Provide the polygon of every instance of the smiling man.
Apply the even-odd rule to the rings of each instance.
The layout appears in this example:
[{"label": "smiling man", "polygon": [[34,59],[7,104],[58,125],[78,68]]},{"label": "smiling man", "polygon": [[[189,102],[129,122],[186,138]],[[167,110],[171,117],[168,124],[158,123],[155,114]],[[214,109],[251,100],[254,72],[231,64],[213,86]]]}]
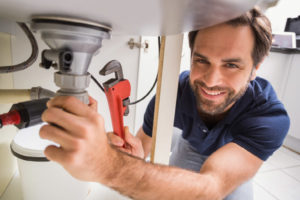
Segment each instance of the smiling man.
[{"label": "smiling man", "polygon": [[[254,44],[255,39],[251,27],[242,25],[242,21],[235,21],[233,20],[228,23],[216,26],[197,32],[190,32],[190,40],[194,40],[194,45],[191,43],[192,55],[192,62],[191,71],[189,79],[191,87],[196,97],[196,102],[199,115],[205,118],[210,116],[215,118],[220,116],[220,120],[232,106],[238,100],[243,96],[248,87],[250,81],[255,79],[256,71],[262,61],[254,63],[254,58],[252,58],[252,53],[255,43]],[[265,46],[270,45],[270,38],[266,37]],[[259,59],[263,59],[265,54],[262,53]],[[262,49],[262,51],[266,51],[267,49]]]},{"label": "smiling man", "polygon": [[125,128],[125,141],[111,133],[107,135],[104,128],[104,120],[95,110],[95,103],[91,98],[91,105],[87,106],[76,99],[71,97],[56,97],[48,103],[48,108],[43,115],[43,120],[50,123],[42,128],[40,132],[41,137],[59,143],[61,147],[49,146],[45,151],[45,155],[51,160],[58,162],[75,177],[84,180],[100,182],[122,193],[135,199],[151,200],[204,199],[210,200],[219,199],[252,199],[251,179],[265,160],[281,146],[289,127],[289,119],[284,107],[278,99],[272,87],[269,82],[256,76],[256,71],[271,47],[271,28],[268,19],[256,9],[252,10],[233,20],[198,31],[193,31],[189,33],[191,52],[191,70],[184,72],[180,75],[174,124],[180,131],[179,137],[175,141],[170,160],[170,166],[157,165],[148,163],[143,160],[150,152],[155,98],[151,100],[146,111],[143,125],[134,138]]}]

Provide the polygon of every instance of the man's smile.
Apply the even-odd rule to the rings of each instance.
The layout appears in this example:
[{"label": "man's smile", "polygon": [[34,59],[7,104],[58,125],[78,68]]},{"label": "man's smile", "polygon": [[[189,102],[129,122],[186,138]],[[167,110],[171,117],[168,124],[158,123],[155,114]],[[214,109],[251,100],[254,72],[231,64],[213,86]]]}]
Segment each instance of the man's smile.
[{"label": "man's smile", "polygon": [[226,93],[225,91],[215,91],[206,89],[202,87],[199,87],[199,91],[201,96],[206,99],[212,100],[216,100],[224,97]]}]

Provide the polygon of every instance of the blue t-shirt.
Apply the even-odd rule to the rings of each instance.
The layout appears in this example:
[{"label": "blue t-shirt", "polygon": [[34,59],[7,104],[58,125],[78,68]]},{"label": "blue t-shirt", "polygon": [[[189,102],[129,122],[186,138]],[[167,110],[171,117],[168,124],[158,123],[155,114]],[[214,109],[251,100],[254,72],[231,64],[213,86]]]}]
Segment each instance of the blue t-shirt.
[{"label": "blue t-shirt", "polygon": [[[175,115],[174,122],[174,126],[182,130],[182,137],[188,141],[200,154],[208,156],[221,147],[230,142],[236,143],[261,159],[265,160],[277,149],[281,146],[289,128],[290,122],[286,111],[283,105],[278,99],[275,92],[270,83],[266,80],[258,77],[254,80],[250,82],[245,94],[234,104],[224,118],[219,121],[210,131],[199,116],[196,105],[196,98],[189,84],[189,70],[180,74]],[[152,136],[152,131],[155,101],[155,97],[153,97],[148,106],[144,116],[143,130],[147,135]]]}]

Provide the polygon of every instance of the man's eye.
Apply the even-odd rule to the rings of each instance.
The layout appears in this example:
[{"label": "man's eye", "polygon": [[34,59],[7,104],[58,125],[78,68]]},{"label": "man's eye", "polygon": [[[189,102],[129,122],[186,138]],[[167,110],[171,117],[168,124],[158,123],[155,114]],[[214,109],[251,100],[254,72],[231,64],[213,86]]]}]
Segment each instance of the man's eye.
[{"label": "man's eye", "polygon": [[239,68],[239,66],[235,64],[231,63],[226,63],[226,67],[231,68]]}]

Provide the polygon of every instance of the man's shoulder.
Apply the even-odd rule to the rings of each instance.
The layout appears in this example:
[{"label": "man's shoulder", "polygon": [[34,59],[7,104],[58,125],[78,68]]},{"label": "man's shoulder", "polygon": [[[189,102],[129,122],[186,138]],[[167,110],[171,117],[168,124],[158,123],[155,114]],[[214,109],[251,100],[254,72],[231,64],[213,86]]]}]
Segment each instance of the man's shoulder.
[{"label": "man's shoulder", "polygon": [[181,72],[179,76],[178,91],[178,97],[180,98],[183,94],[190,93],[191,93],[190,85],[189,83],[189,79],[190,71],[188,70]]},{"label": "man's shoulder", "polygon": [[256,77],[256,79],[250,82],[248,94],[252,96],[252,98],[257,106],[265,104],[281,104],[280,100],[278,98],[276,93],[274,89],[269,81],[265,79],[260,77]]},{"label": "man's shoulder", "polygon": [[230,121],[239,121],[246,119],[253,119],[257,117],[259,118],[262,116],[268,116],[268,119],[271,119],[277,115],[282,115],[288,118],[286,110],[284,106],[278,98],[275,91],[269,81],[259,77],[258,76],[255,80],[251,81],[247,90],[242,98],[238,100],[230,112]]},{"label": "man's shoulder", "polygon": [[181,72],[179,76],[179,82],[180,86],[184,86],[187,82],[188,83],[190,71],[188,70]]},{"label": "man's shoulder", "polygon": [[281,101],[277,97],[276,93],[272,86],[270,82],[258,76],[255,80],[251,81],[250,85],[247,92],[247,95],[244,96],[243,99],[236,107],[242,107],[244,108],[237,117],[240,120],[236,120],[238,127],[243,126],[244,129],[249,129],[249,127],[256,127],[260,126],[265,128],[268,127],[277,127],[277,125],[281,124],[280,127],[285,127],[287,130],[289,126],[289,117],[285,108]]},{"label": "man's shoulder", "polygon": [[277,97],[275,91],[270,83],[270,82],[262,78],[258,77],[250,83],[247,93],[243,98],[243,100],[235,107],[244,108],[236,118],[232,121],[231,132],[233,136],[233,141],[263,160],[266,160],[274,151],[280,147],[288,131],[290,123],[289,117],[283,105]]}]

